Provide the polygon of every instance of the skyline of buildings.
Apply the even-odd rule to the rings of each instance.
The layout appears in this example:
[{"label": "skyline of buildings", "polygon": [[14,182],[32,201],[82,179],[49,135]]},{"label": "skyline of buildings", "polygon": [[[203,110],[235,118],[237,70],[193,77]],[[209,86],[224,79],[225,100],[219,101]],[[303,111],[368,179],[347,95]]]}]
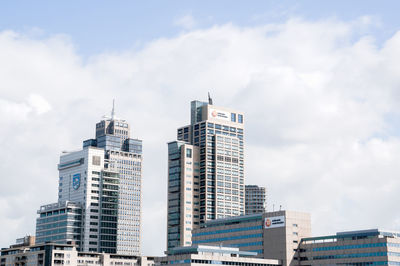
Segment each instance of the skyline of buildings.
[{"label": "skyline of buildings", "polygon": [[244,194],[245,190],[244,161],[244,117],[242,112],[223,107],[213,105],[211,97],[208,102],[192,101],[190,107],[190,124],[177,129],[177,140],[168,143],[168,205],[167,238],[167,250],[180,246],[188,246],[192,244],[190,231],[206,221],[245,214]]},{"label": "skyline of buildings", "polygon": [[36,223],[36,237],[23,238],[26,243],[13,245],[1,251],[0,266],[13,265],[31,265],[84,264],[165,265],[175,264],[184,265],[211,264],[240,265],[303,265],[338,264],[362,266],[367,265],[400,265],[400,233],[383,231],[376,229],[344,232],[331,236],[311,236],[311,214],[302,212],[283,210],[266,212],[266,188],[255,185],[245,185],[244,162],[244,120],[243,113],[227,108],[214,106],[210,97],[209,102],[191,101],[191,124],[177,129],[177,140],[168,143],[168,165],[167,238],[166,257],[141,257],[142,140],[130,138],[130,126],[125,120],[116,118],[113,109],[110,117],[106,117],[96,124],[96,138],[83,141],[82,150],[61,153],[59,167],[58,202],[40,206]]}]

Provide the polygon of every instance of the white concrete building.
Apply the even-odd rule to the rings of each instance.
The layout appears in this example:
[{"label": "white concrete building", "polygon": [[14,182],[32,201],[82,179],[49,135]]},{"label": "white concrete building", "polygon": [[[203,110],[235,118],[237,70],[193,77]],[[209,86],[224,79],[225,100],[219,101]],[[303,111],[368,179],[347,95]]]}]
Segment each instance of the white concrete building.
[{"label": "white concrete building", "polygon": [[150,266],[154,265],[154,257],[144,257],[128,255],[111,254],[91,252],[80,252],[72,245],[48,243],[46,244],[39,244],[27,246],[21,246],[6,248],[1,250],[0,261],[0,266],[24,266],[28,265],[33,266],[51,266],[60,265],[83,266],[91,265],[106,266],[116,265],[135,266]]}]

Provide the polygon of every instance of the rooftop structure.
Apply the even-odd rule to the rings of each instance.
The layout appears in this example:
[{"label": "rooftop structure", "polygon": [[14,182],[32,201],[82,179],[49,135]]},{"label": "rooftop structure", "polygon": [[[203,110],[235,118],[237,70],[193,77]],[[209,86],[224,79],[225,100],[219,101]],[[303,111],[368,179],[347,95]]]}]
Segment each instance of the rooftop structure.
[{"label": "rooftop structure", "polygon": [[241,251],[237,248],[221,246],[201,245],[195,245],[188,247],[179,247],[171,249],[167,252],[167,256],[158,258],[155,259],[155,265],[169,265],[173,264],[184,265],[199,265],[203,264],[220,265],[231,265],[252,266],[281,265],[279,260],[255,258],[256,253],[252,252]]}]

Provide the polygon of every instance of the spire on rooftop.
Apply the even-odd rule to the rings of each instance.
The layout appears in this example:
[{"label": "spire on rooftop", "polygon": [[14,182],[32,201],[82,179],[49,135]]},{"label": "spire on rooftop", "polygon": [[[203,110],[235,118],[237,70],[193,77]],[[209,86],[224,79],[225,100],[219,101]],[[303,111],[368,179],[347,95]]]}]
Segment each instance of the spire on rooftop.
[{"label": "spire on rooftop", "polygon": [[210,95],[210,92],[208,92],[208,103],[211,105],[213,105],[213,103],[212,99]]},{"label": "spire on rooftop", "polygon": [[114,120],[115,116],[115,99],[113,99],[113,104],[111,114],[111,120]]}]

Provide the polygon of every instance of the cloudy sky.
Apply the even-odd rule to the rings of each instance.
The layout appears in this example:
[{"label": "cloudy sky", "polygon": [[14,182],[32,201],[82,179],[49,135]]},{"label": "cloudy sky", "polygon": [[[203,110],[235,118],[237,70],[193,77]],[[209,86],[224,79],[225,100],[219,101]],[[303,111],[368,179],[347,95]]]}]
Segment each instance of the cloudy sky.
[{"label": "cloudy sky", "polygon": [[246,124],[246,183],[266,186],[268,190],[268,209],[279,208],[311,212],[313,235],[329,234],[344,230],[377,228],[400,230],[400,214],[397,209],[400,198],[400,22],[397,12],[400,2],[394,1],[362,1],[332,1],[323,5],[313,1],[244,1],[240,4],[226,1],[148,1],[144,4],[134,1],[93,1],[59,1],[7,1],[0,4],[0,160],[0,247],[7,247],[18,237],[34,233],[36,212],[40,205],[57,201],[58,161],[61,151],[80,149],[82,140],[95,136],[95,123],[111,111],[112,99],[116,98],[116,113],[131,124],[134,137],[143,139],[145,161],[143,171],[143,254],[148,255],[161,255],[165,247],[166,224],[167,142],[175,139],[176,128],[189,122],[190,101],[194,99],[205,100],[209,90],[216,104],[244,111]]}]

